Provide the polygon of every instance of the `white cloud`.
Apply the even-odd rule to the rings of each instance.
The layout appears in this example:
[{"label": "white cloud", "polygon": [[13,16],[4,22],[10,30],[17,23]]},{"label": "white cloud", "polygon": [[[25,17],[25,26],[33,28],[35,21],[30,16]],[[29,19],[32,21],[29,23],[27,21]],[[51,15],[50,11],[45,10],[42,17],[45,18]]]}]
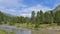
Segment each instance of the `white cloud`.
[{"label": "white cloud", "polygon": [[31,17],[31,14],[20,14],[20,16],[29,17]]},{"label": "white cloud", "polygon": [[44,12],[52,9],[48,8],[50,7],[43,6],[39,4],[38,5],[27,8],[22,9],[21,11],[23,12],[27,12],[31,11],[29,12],[33,11],[38,12],[36,11],[42,10]]},{"label": "white cloud", "polygon": [[[49,7],[43,6],[39,4],[35,6],[29,7],[27,6],[29,5],[24,5],[23,2],[23,0],[0,0],[0,10],[2,10],[2,11],[7,13],[14,14],[16,15],[17,13],[17,15],[27,17],[25,16],[30,17],[31,17],[31,12],[34,10],[36,12],[40,10],[43,10],[44,12],[48,10],[51,10]],[[23,9],[19,10],[16,9],[20,9],[21,6],[22,8]],[[24,14],[19,14],[23,12],[24,12]],[[19,4],[19,2],[20,2],[20,3]],[[14,8],[13,9],[13,7],[14,7]],[[26,8],[27,7],[29,8]],[[27,13],[29,14],[26,14]]]},{"label": "white cloud", "polygon": [[22,4],[23,2],[23,0],[0,0],[0,6],[2,6],[6,8],[11,8],[12,10],[12,7],[18,8],[21,7],[26,7],[26,5]]},{"label": "white cloud", "polygon": [[17,12],[19,11],[15,9],[18,9],[21,7],[24,8],[24,7],[28,7],[27,6],[23,4],[23,0],[0,0],[0,10],[7,13],[11,12],[9,13],[13,12]]},{"label": "white cloud", "polygon": [[13,9],[9,9],[10,12],[15,12],[17,11]]},{"label": "white cloud", "polygon": [[[25,16],[29,17],[27,16],[31,17],[31,13],[34,9],[35,12],[42,10],[44,12],[50,10],[51,10],[51,9],[45,6],[43,6],[39,4],[38,5],[26,8],[24,8],[21,10],[19,11],[26,13],[27,13],[29,14],[20,14],[20,16],[24,16],[27,17]],[[30,12],[30,15],[29,13]]]}]

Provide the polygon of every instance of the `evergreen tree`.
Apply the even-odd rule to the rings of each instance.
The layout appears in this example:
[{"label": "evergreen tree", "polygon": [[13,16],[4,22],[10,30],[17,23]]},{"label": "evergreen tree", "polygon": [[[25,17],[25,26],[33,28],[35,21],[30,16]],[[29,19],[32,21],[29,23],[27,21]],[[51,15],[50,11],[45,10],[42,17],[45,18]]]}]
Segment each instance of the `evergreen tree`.
[{"label": "evergreen tree", "polygon": [[44,15],[42,10],[40,10],[40,16],[39,14],[40,18],[40,22],[43,23],[44,21]]},{"label": "evergreen tree", "polygon": [[45,19],[44,23],[49,24],[51,23],[51,17],[50,13],[46,12],[44,14]]},{"label": "evergreen tree", "polygon": [[35,23],[35,13],[36,12],[32,11],[31,18],[31,22],[34,23]]},{"label": "evergreen tree", "polygon": [[36,18],[36,23],[40,23],[40,12],[38,10]]},{"label": "evergreen tree", "polygon": [[54,15],[53,11],[50,11],[51,23],[54,23]]},{"label": "evergreen tree", "polygon": [[60,11],[56,11],[55,14],[55,24],[56,22],[59,26],[60,24]]}]

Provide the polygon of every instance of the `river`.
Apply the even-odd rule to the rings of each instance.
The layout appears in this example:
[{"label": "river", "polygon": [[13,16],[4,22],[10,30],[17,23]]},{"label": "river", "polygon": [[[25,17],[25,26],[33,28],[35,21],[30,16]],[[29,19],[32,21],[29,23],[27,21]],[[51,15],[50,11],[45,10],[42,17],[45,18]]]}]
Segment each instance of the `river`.
[{"label": "river", "polygon": [[0,30],[4,30],[8,32],[13,32],[17,34],[31,34],[31,30],[24,28],[18,28],[14,26],[8,26],[4,24],[2,25],[0,25]]},{"label": "river", "polygon": [[18,28],[14,26],[8,26],[4,24],[2,25],[0,25],[0,30],[4,30],[8,32],[15,32],[17,34],[60,34],[60,28],[51,28],[47,29],[43,28],[42,30],[42,28],[39,30],[32,30],[24,28],[20,28],[22,27]]}]

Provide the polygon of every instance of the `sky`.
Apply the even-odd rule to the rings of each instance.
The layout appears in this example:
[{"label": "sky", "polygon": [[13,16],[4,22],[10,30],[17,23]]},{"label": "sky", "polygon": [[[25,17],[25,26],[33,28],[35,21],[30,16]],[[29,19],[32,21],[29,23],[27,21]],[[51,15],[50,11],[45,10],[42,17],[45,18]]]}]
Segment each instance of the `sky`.
[{"label": "sky", "polygon": [[39,11],[42,10],[43,12],[54,9],[56,6],[60,4],[60,0],[0,0],[0,11],[5,12],[5,13],[17,16],[22,16],[27,17],[25,16],[30,17],[31,16],[31,12],[34,11],[35,11],[36,14],[38,10]]}]

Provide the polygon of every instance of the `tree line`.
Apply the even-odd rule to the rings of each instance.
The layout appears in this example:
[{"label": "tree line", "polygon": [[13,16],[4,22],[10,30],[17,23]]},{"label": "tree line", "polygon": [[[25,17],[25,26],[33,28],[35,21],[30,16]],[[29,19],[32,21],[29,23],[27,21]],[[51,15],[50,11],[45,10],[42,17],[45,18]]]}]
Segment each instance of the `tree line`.
[{"label": "tree line", "polygon": [[36,24],[36,26],[42,24],[48,24],[57,23],[55,24],[60,25],[60,10],[52,11],[54,10],[48,11],[45,12],[45,13],[41,10],[37,12],[37,15],[34,10],[33,12],[32,10],[31,17],[27,17],[19,16],[12,16],[4,13],[0,11],[0,24],[4,24],[2,23],[7,24],[8,22],[11,26],[12,25],[16,23],[20,23],[18,24],[25,23],[30,24],[28,23]]}]

